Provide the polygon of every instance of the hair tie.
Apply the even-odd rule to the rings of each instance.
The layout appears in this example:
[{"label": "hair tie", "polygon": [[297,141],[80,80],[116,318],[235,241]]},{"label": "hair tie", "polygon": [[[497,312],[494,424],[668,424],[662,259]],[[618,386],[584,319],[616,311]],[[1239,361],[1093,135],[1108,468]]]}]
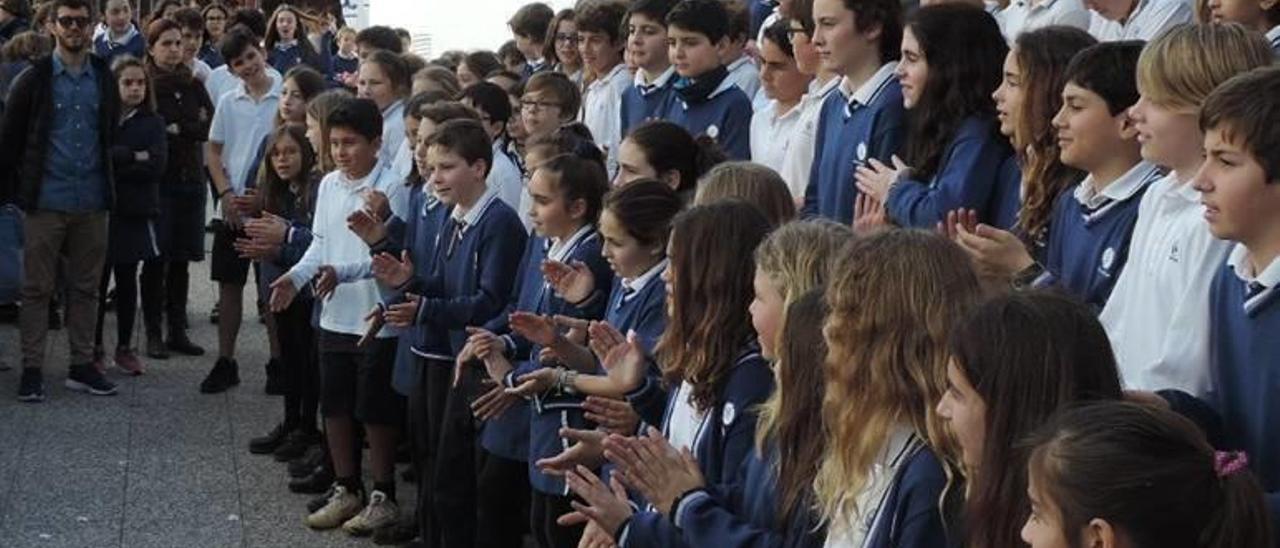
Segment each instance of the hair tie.
[{"label": "hair tie", "polygon": [[1216,474],[1220,478],[1225,478],[1247,468],[1249,460],[1246,453],[1242,451],[1232,451],[1228,452],[1220,451],[1216,451],[1214,457],[1214,466]]}]

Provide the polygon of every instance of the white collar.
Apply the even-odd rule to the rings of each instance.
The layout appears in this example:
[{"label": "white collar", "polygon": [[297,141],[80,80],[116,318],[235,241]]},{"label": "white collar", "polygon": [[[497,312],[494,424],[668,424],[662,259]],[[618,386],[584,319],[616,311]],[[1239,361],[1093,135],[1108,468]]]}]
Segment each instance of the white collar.
[{"label": "white collar", "polygon": [[578,229],[576,232],[567,239],[562,241],[554,238],[548,240],[550,247],[547,254],[548,259],[561,262],[565,262],[569,254],[577,245],[582,240],[596,228],[588,223]]},{"label": "white collar", "polygon": [[842,78],[838,77],[833,77],[829,79],[824,83],[820,83],[816,76],[811,81],[808,87],[807,96],[812,96],[824,98],[833,90],[842,84]]},{"label": "white collar", "polygon": [[379,161],[374,166],[364,177],[357,179],[352,179],[340,170],[336,171],[338,178],[338,183],[344,188],[353,193],[361,191],[368,188],[372,188],[376,183],[381,175],[384,168],[383,162]]},{"label": "white collar", "polygon": [[780,104],[777,100],[770,99],[765,108],[772,121],[777,121],[795,117],[799,115],[803,110],[804,103],[803,98],[799,102],[795,103],[790,109],[785,112],[779,112]]},{"label": "white collar", "polygon": [[404,100],[398,99],[391,104],[385,109],[381,111],[384,117],[384,118],[388,118],[390,114],[397,114],[397,109],[403,110],[404,106]]},{"label": "white collar", "polygon": [[130,26],[123,36],[118,39],[112,37],[112,32],[108,26],[105,34],[108,42],[118,45],[125,45],[140,33],[134,24],[130,23]]},{"label": "white collar", "polygon": [[1096,209],[1109,201],[1121,202],[1128,199],[1145,187],[1148,182],[1158,179],[1161,175],[1159,167],[1145,161],[1140,161],[1129,170],[1099,192],[1094,191],[1092,175],[1087,176],[1078,186],[1074,193],[1075,199],[1081,204],[1092,209]]},{"label": "white collar", "polygon": [[1275,288],[1280,285],[1280,257],[1275,258],[1259,273],[1253,271],[1253,267],[1247,259],[1248,251],[1243,243],[1235,243],[1228,257],[1227,263],[1238,278],[1247,284],[1258,283],[1268,288]]},{"label": "white collar", "polygon": [[275,48],[279,50],[286,50],[290,48],[294,47],[298,45],[298,39],[288,41],[282,40],[276,41]]},{"label": "white collar", "polygon": [[1273,27],[1265,33],[1265,36],[1268,41],[1274,45],[1280,40],[1280,25],[1278,25]]},{"label": "white collar", "polygon": [[613,67],[608,74],[603,77],[595,79],[588,87],[590,89],[597,89],[609,85],[618,74],[626,69],[625,63],[619,63]]},{"label": "white collar", "polygon": [[631,295],[635,295],[645,288],[652,280],[659,277],[663,271],[665,271],[669,264],[669,258],[664,259],[639,276],[630,280],[626,279],[621,279],[620,283],[622,288],[631,290]]},{"label": "white collar", "polygon": [[845,97],[846,101],[851,100],[856,101],[860,104],[867,105],[874,100],[878,93],[895,73],[897,65],[895,60],[882,65],[873,75],[859,86],[856,90],[852,89],[853,84],[847,76],[840,78],[840,91]]},{"label": "white collar", "polygon": [[744,54],[743,56],[727,65],[726,68],[731,73],[751,61],[750,57]]},{"label": "white collar", "polygon": [[651,81],[646,81],[644,77],[645,71],[642,69],[637,70],[632,81],[636,87],[643,89],[647,87],[661,88],[666,86],[675,73],[675,69],[674,65],[669,65],[667,69]]},{"label": "white collar", "polygon": [[486,190],[478,200],[473,207],[467,210],[465,214],[460,213],[460,209],[455,206],[451,213],[451,217],[456,221],[460,221],[465,224],[462,229],[464,233],[478,222],[490,205],[495,201],[497,194],[493,189],[486,186]]},{"label": "white collar", "polygon": [[1191,179],[1184,181],[1179,181],[1178,175],[1175,171],[1170,171],[1167,176],[1172,178],[1172,182],[1174,187],[1170,194],[1178,197],[1188,202],[1199,205],[1201,198],[1201,193],[1195,189]]},{"label": "white collar", "polygon": [[278,99],[280,92],[280,88],[281,82],[277,76],[277,72],[270,71],[269,65],[264,71],[265,74],[271,82],[268,91],[259,99],[255,100],[250,94],[248,90],[248,83],[236,77],[239,85],[235,87],[236,99],[248,99],[260,102],[274,96]]}]

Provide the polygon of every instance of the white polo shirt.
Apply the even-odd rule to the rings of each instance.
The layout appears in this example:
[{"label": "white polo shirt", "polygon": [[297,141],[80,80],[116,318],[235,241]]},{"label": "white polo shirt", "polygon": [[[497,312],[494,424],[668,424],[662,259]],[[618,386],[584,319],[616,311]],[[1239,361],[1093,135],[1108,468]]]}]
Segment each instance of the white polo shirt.
[{"label": "white polo shirt", "polygon": [[1011,43],[1023,32],[1056,25],[1075,27],[1087,31],[1090,24],[1090,13],[1081,0],[1013,0],[1008,6],[996,14],[996,18],[1006,39]]},{"label": "white polo shirt", "polygon": [[1124,21],[1115,21],[1104,17],[1095,11],[1090,11],[1091,22],[1088,31],[1098,40],[1102,42],[1126,40],[1136,40],[1149,41],[1160,35],[1173,26],[1193,21],[1193,10],[1191,5],[1184,0],[1138,0],[1132,12]]},{"label": "white polo shirt", "polygon": [[621,102],[623,94],[632,86],[633,76],[626,68],[625,63],[619,63],[607,74],[591,83],[583,94],[582,109],[579,118],[591,132],[596,145],[604,152],[609,176],[611,181],[617,170],[617,150],[622,139],[621,130]]},{"label": "white polo shirt", "polygon": [[405,101],[397,100],[382,111],[383,120],[382,141],[378,159],[390,162],[395,160],[406,138],[405,132],[404,113]]},{"label": "white polo shirt", "polygon": [[[797,103],[785,112],[778,112],[779,104],[776,100],[770,100],[763,108],[755,112],[752,118],[750,127],[751,157],[753,162],[764,165],[780,173],[787,156],[791,144],[800,126],[800,119],[803,112],[803,103]],[[794,195],[796,190],[788,185]],[[799,192],[803,194],[803,186]]]},{"label": "white polo shirt", "polygon": [[759,70],[750,57],[744,54],[742,57],[727,65],[728,74],[725,79],[735,85],[746,94],[748,98],[754,100],[760,91],[761,83]]},{"label": "white polo shirt", "polygon": [[[212,70],[203,81],[211,100],[216,107],[222,96],[242,85],[242,81],[238,77],[231,73],[229,65],[224,65]],[[284,77],[276,70],[268,65],[265,70],[272,79],[282,85]]]},{"label": "white polo shirt", "polygon": [[1209,287],[1232,244],[1213,237],[1203,216],[1204,208],[1200,203],[1200,194],[1187,182],[1179,182],[1175,172],[1150,185],[1142,200],[1130,245],[1129,258],[1100,317],[1111,341],[1125,388],[1142,390],[1177,389],[1202,397],[1212,388],[1209,373]]},{"label": "white polo shirt", "polygon": [[779,172],[791,191],[794,198],[803,199],[807,187],[809,183],[816,144],[816,135],[823,104],[829,94],[838,88],[842,79],[838,77],[832,77],[825,84],[819,85],[817,79],[810,83],[810,90],[801,100],[799,118],[781,168]]},{"label": "white polo shirt", "polygon": [[222,166],[234,193],[238,195],[243,194],[245,179],[251,168],[258,148],[273,127],[281,93],[281,81],[273,77],[269,91],[257,100],[253,98],[242,83],[222,96],[217,102],[209,133],[209,142],[222,144]]},{"label": "white polo shirt", "polygon": [[[364,207],[366,194],[376,189],[386,194],[396,215],[405,219],[408,189],[402,182],[396,180],[387,163],[379,162],[366,177],[353,181],[339,171],[330,172],[321,181],[318,188],[312,227],[313,239],[303,256],[285,275],[299,288],[313,279],[321,266],[329,265],[334,267],[340,282],[332,296],[323,306],[319,321],[321,328],[336,333],[363,335],[365,328],[364,316],[382,300],[377,281],[370,277],[370,251],[368,245],[347,227],[347,216]],[[377,336],[382,337],[394,336],[396,332],[385,328]]]},{"label": "white polo shirt", "polygon": [[531,225],[528,215],[528,204],[524,200],[526,190],[522,173],[502,148],[502,142],[494,142],[493,147],[493,156],[492,165],[486,180],[486,184],[489,190],[497,195],[500,200],[515,210],[527,230]]}]

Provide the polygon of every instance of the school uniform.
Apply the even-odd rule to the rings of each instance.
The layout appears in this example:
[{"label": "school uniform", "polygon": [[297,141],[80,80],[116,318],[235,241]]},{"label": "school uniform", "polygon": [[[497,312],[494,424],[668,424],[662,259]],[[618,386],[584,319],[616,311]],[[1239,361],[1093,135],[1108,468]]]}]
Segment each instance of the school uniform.
[{"label": "school uniform", "polygon": [[213,69],[217,69],[225,65],[225,61],[222,56],[218,48],[213,44],[206,41],[197,53],[197,58],[205,63]]},{"label": "school uniform", "polygon": [[140,60],[145,58],[147,46],[145,37],[139,31],[136,26],[131,23],[124,35],[118,39],[112,38],[110,29],[94,38],[93,43],[94,54],[106,61],[110,65],[116,57],[127,54]]},{"label": "school uniform", "polygon": [[523,174],[520,169],[506,153],[503,149],[504,143],[499,140],[493,143],[492,164],[485,184],[496,193],[499,199],[516,212],[527,232],[532,224],[528,214],[529,206],[525,198],[527,194]]},{"label": "school uniform", "polygon": [[[284,422],[286,426],[309,432],[317,432],[317,413],[319,401],[319,377],[316,332],[311,323],[315,304],[310,285],[301,288],[298,294],[285,310],[273,313],[281,351],[280,360],[285,381]],[[290,228],[276,258],[259,261],[259,271],[264,283],[260,287],[267,288],[271,282],[283,275],[302,258],[310,244],[311,238],[310,228],[312,223],[319,182],[319,175],[308,178],[299,188],[290,188],[280,210],[272,212],[290,222]]]},{"label": "school uniform", "polygon": [[[126,264],[134,265],[138,262],[155,258],[160,254],[155,223],[160,211],[160,189],[167,162],[168,150],[164,120],[157,114],[134,110],[123,117],[117,129],[117,137],[111,149],[112,164],[115,171],[117,197],[110,221],[107,264]],[[146,152],[147,158],[142,160],[137,157],[138,152]]]},{"label": "school uniform", "polygon": [[1001,178],[1000,167],[1014,155],[1008,141],[997,132],[998,122],[991,116],[970,116],[963,121],[944,150],[936,172],[927,183],[906,177],[893,184],[885,200],[885,206],[890,218],[904,227],[931,228],[946,217],[947,212],[961,208],[974,209],[981,223],[993,224],[999,196],[1017,192],[1016,188],[999,189],[997,185],[1009,182]]},{"label": "school uniform", "polygon": [[1013,43],[1020,34],[1049,26],[1068,26],[1088,31],[1090,23],[1090,13],[1081,0],[1015,0],[996,13],[995,17],[1006,40]]},{"label": "school uniform", "polygon": [[286,73],[295,66],[306,65],[323,75],[327,74],[328,68],[327,64],[322,63],[315,52],[304,46],[301,40],[294,40],[289,42],[279,41],[267,51],[267,63],[282,74]]},{"label": "school uniform", "polygon": [[[673,390],[668,400],[662,430],[666,438],[676,447],[688,446],[697,460],[707,485],[719,485],[733,480],[752,451],[757,417],[755,409],[768,398],[773,389],[773,376],[767,362],[759,353],[758,345],[753,341],[739,352],[711,408],[698,412],[689,400],[692,388],[685,382]],[[683,545],[680,531],[669,519],[654,511],[642,511],[632,515],[617,535],[617,545],[623,548],[642,547],[666,547]]]},{"label": "school uniform", "polygon": [[[561,477],[545,475],[533,465],[538,459],[556,456],[567,448],[558,431],[562,427],[589,429],[595,426],[584,418],[582,395],[555,389],[533,396],[529,404],[522,402],[502,416],[485,424],[481,445],[491,453],[520,464],[522,475],[517,485],[533,489],[533,508],[568,507],[569,493]],[[602,241],[594,226],[586,225],[563,241],[557,242],[541,237],[530,238],[522,260],[521,275],[511,309],[545,315],[564,315],[589,320],[603,319],[606,302],[602,299],[588,299],[579,307],[566,302],[556,295],[543,276],[540,266],[548,259],[570,264],[577,261],[588,265],[596,287],[609,287],[613,281],[613,273],[601,253]],[[507,353],[516,367],[503,382],[508,386],[516,386],[521,376],[551,365],[540,361],[541,347],[510,331],[506,314],[485,325],[491,332],[502,333]],[[527,511],[514,517],[527,519],[535,538],[548,540],[570,534],[570,529],[547,525],[559,517],[533,514]],[[561,499],[559,504],[550,504],[547,499]],[[514,489],[510,484],[503,488]]]},{"label": "school uniform", "polygon": [[[229,65],[223,64],[213,70],[203,82],[210,97],[215,106],[219,103],[221,97],[230,92],[243,87],[243,81],[230,71]],[[273,88],[281,86],[283,82],[283,75],[268,65],[265,71],[273,82]]]},{"label": "school uniform", "polygon": [[620,106],[621,126],[621,134],[624,138],[635,127],[649,120],[658,119],[658,109],[668,100],[668,96],[672,93],[672,87],[677,77],[674,66],[670,66],[658,76],[650,80],[646,80],[643,69],[637,70],[633,80],[633,85],[627,89],[623,95]]},{"label": "school uniform", "polygon": [[857,497],[857,515],[844,517],[829,525],[825,548],[935,548],[949,545],[939,502],[948,480],[939,459],[922,439],[908,427],[900,426],[890,437],[861,493],[848,495]]},{"label": "school uniform", "polygon": [[1236,243],[1215,278],[1210,292],[1210,321],[1214,328],[1211,334],[1211,368],[1216,390],[1208,400],[1220,415],[1225,429],[1225,447],[1245,451],[1251,468],[1265,493],[1273,528],[1280,525],[1280,441],[1274,434],[1275,425],[1280,418],[1280,402],[1274,395],[1280,374],[1275,365],[1280,354],[1280,340],[1275,336],[1280,330],[1280,260],[1274,260],[1258,273],[1248,264],[1246,246]]},{"label": "school uniform", "polygon": [[856,168],[864,165],[871,157],[890,164],[892,156],[898,153],[905,136],[904,120],[905,116],[900,85],[894,74],[897,62],[885,63],[870,79],[858,85],[843,77],[839,86],[839,93],[831,93],[824,102],[817,127],[814,154],[802,211],[807,216],[820,216],[850,225],[858,192],[855,179]]},{"label": "school uniform", "polygon": [[349,57],[345,56],[340,52],[332,56],[330,63],[329,78],[331,87],[341,87],[345,86],[343,80],[346,75],[353,74],[358,74],[359,66],[359,57],[353,54]]},{"label": "school uniform", "polygon": [[[458,388],[451,388],[454,361],[467,339],[466,327],[486,324],[505,311],[518,275],[519,261],[527,236],[515,213],[489,188],[471,209],[464,213],[454,207],[438,226],[432,268],[421,275],[416,274],[408,289],[421,295],[415,322],[430,333],[428,341],[438,345],[423,353],[427,363],[423,374],[428,394],[428,438],[435,443],[431,473],[419,481],[429,482],[432,489],[432,518],[439,528],[433,533],[444,539],[445,545],[472,546],[480,536],[494,531],[478,531],[476,510],[480,493],[492,493],[493,485],[477,484],[477,478],[487,470],[477,467],[477,460],[487,466],[484,453],[476,454],[477,431],[471,415],[470,401],[484,390],[479,386],[482,373],[473,367]],[[523,471],[523,466],[508,467]]]},{"label": "school uniform", "polygon": [[752,118],[750,128],[751,157],[753,162],[767,166],[777,172],[781,172],[790,147],[798,130],[801,116],[803,111],[799,102],[783,112],[780,112],[781,107],[777,101],[770,99],[763,108],[756,110]]},{"label": "school uniform", "polygon": [[[382,110],[383,118],[381,144],[378,154],[379,159],[391,164],[401,151],[406,139],[404,116],[405,100],[397,100]],[[403,179],[408,174],[407,170],[404,174],[396,173]]]},{"label": "school uniform", "polygon": [[1012,231],[1016,229],[1018,217],[1022,207],[1022,167],[1019,157],[1015,152],[1005,159],[997,169],[997,180],[992,199],[990,215],[993,225],[1004,230]]},{"label": "school uniform", "polygon": [[729,79],[727,68],[722,66],[695,79],[679,77],[673,85],[673,92],[669,95],[665,104],[658,110],[657,117],[684,127],[694,137],[705,135],[714,140],[730,159],[745,160],[750,159],[750,120],[752,113],[750,98]]},{"label": "school uniform", "polygon": [[364,197],[370,191],[377,190],[385,193],[393,204],[403,201],[403,185],[390,177],[385,166],[379,164],[362,179],[352,180],[340,171],[331,172],[321,180],[317,193],[311,233],[312,240],[296,264],[286,273],[295,288],[301,289],[312,280],[322,265],[332,265],[340,282],[319,313],[318,333],[321,376],[320,405],[324,416],[353,416],[362,423],[399,425],[404,415],[403,399],[391,389],[391,375],[398,331],[387,326],[381,329],[368,349],[357,348],[356,343],[366,330],[364,316],[381,301],[377,283],[367,275],[369,267],[369,246],[347,228],[346,217],[364,205]]},{"label": "school uniform", "polygon": [[[632,279],[616,278],[607,298],[605,321],[623,333],[635,331],[640,348],[650,356],[666,325],[666,285],[661,276],[669,266],[669,259],[664,259],[644,273]],[[645,424],[660,425],[666,408],[668,394],[661,380],[661,375],[656,363],[651,363],[644,385],[626,396],[628,401]]]},{"label": "school uniform", "polygon": [[[392,375],[392,389],[407,398],[408,421],[406,437],[410,444],[412,464],[419,480],[416,485],[417,497],[415,515],[419,536],[424,539],[436,538],[439,527],[433,516],[431,473],[434,469],[434,456],[439,428],[432,427],[428,418],[441,416],[441,412],[430,409],[443,409],[452,373],[451,364],[440,360],[430,360],[428,355],[450,355],[447,333],[417,326],[402,332],[397,346]],[[434,267],[438,232],[452,209],[438,201],[424,183],[409,188],[408,208],[404,217],[392,216],[387,222],[387,236],[384,241],[371,247],[370,254],[387,253],[397,257],[405,250],[409,250],[415,273],[427,273]],[[402,292],[379,284],[384,305],[403,302]],[[428,374],[435,374],[434,382],[428,382]]]},{"label": "school uniform", "polygon": [[1164,176],[1157,166],[1144,161],[1137,164],[1122,176],[1097,193],[1089,176],[1069,192],[1062,193],[1057,199],[1050,228],[1044,275],[1034,283],[1039,286],[1057,286],[1100,311],[1104,306],[1128,256],[1131,235],[1138,216],[1139,205],[1148,186]]},{"label": "school uniform", "polygon": [[1090,24],[1088,30],[1099,42],[1130,40],[1150,41],[1176,25],[1192,22],[1195,17],[1190,3],[1183,0],[1138,0],[1133,10],[1124,21],[1117,21],[1106,18],[1095,11],[1090,10]]},{"label": "school uniform", "polygon": [[826,528],[812,509],[811,497],[800,500],[786,523],[779,523],[778,517],[782,511],[777,491],[778,451],[766,447],[764,456],[758,448],[753,450],[734,481],[717,486],[709,485],[684,495],[672,510],[670,518],[680,532],[682,543],[686,546],[715,546],[719,548],[759,547],[782,548],[820,548],[825,540]]},{"label": "school uniform", "polygon": [[760,72],[750,56],[745,55],[726,65],[729,74],[725,79],[739,88],[753,103],[760,91],[761,87]]},{"label": "school uniform", "polygon": [[1213,328],[1207,313],[1209,289],[1213,278],[1230,248],[1230,244],[1214,238],[1203,218],[1204,207],[1200,202],[1200,193],[1172,173],[1151,184],[1142,200],[1131,240],[1128,260],[1099,318],[1111,341],[1125,388],[1141,390],[1179,389],[1201,398],[1212,389],[1209,371],[1209,338]]},{"label": "school uniform", "polygon": [[527,60],[521,67],[520,75],[522,81],[526,81],[535,74],[552,70],[554,65],[545,59],[539,59],[537,60]]},{"label": "school uniform", "polygon": [[830,94],[835,92],[841,82],[841,78],[833,77],[824,83],[820,83],[815,79],[810,83],[808,92],[803,96],[797,108],[800,112],[796,127],[779,173],[796,199],[803,200],[807,188],[809,184],[815,152],[818,126],[825,101]]},{"label": "school uniform", "polygon": [[621,118],[620,106],[622,97],[631,85],[631,76],[624,63],[619,63],[603,76],[591,82],[583,93],[581,110],[578,118],[590,131],[596,145],[604,152],[608,174],[611,180],[617,171],[617,150],[622,139]]}]

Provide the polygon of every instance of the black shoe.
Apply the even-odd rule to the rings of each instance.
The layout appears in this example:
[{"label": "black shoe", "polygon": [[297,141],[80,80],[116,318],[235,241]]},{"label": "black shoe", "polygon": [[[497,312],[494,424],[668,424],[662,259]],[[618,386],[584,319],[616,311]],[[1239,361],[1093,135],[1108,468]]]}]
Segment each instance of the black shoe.
[{"label": "black shoe", "polygon": [[201,356],[205,354],[205,350],[191,341],[184,330],[171,330],[169,339],[166,343],[167,349],[173,352],[189,356]]},{"label": "black shoe", "polygon": [[161,336],[157,335],[148,335],[146,345],[146,355],[150,358],[160,360],[165,360],[169,359],[170,355],[166,348]]},{"label": "black shoe", "polygon": [[282,366],[278,359],[272,358],[265,364],[266,378],[266,382],[264,388],[264,392],[268,395],[276,395],[274,396],[284,395],[285,389],[282,370]]},{"label": "black shoe", "polygon": [[311,474],[303,478],[295,479],[290,481],[288,487],[291,492],[305,494],[318,494],[323,493],[330,487],[334,480],[333,473],[323,466],[317,466]]},{"label": "black shoe", "polygon": [[331,484],[322,492],[320,496],[309,501],[308,500],[307,506],[308,514],[314,513],[326,505],[333,492],[333,485]]},{"label": "black shoe", "polygon": [[418,536],[418,525],[411,519],[407,519],[388,526],[377,529],[373,535],[373,542],[377,545],[403,545],[411,541]]},{"label": "black shoe", "polygon": [[288,466],[288,473],[291,478],[303,478],[309,475],[318,467],[324,464],[325,459],[324,448],[320,445],[316,445],[311,447],[301,456],[291,461]]},{"label": "black shoe", "polygon": [[249,445],[249,452],[253,454],[270,454],[277,450],[293,430],[283,423],[279,423],[273,429],[263,436],[256,437],[250,440]]},{"label": "black shoe", "polygon": [[304,455],[310,447],[315,446],[322,441],[321,433],[313,429],[305,429],[299,428],[288,434],[277,447],[274,452],[274,459],[278,462],[289,462]]},{"label": "black shoe", "polygon": [[200,392],[207,394],[214,394],[223,392],[232,387],[238,385],[240,381],[238,373],[238,364],[233,360],[225,358],[219,358],[213,368],[202,382],[200,386]]},{"label": "black shoe", "polygon": [[42,370],[37,368],[24,368],[20,382],[18,396],[18,400],[23,402],[34,403],[42,402],[46,399],[43,384]]},{"label": "black shoe", "polygon": [[101,371],[90,364],[71,366],[68,376],[64,384],[66,388],[75,391],[84,392],[92,395],[105,396],[115,395],[117,391],[116,385],[107,380]]}]

